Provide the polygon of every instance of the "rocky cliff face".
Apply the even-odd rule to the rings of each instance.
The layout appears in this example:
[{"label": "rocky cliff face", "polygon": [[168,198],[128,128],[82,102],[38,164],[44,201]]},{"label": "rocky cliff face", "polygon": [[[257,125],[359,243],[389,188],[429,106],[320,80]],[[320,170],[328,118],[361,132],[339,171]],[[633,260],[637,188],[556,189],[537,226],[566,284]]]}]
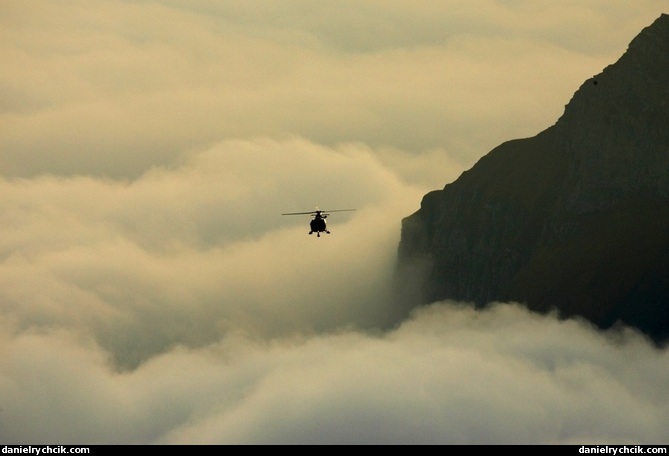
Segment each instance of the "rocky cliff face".
[{"label": "rocky cliff face", "polygon": [[556,124],[532,138],[513,140],[498,146],[446,188],[424,195],[420,210],[402,221],[402,234],[398,252],[398,278],[407,298],[412,294],[421,304],[443,299],[469,301],[481,306],[491,301],[518,301],[537,311],[557,310],[564,317],[579,315],[604,328],[619,322],[639,328],[658,342],[669,338],[669,15],[663,14],[632,41],[623,57],[586,82],[577,91]]}]

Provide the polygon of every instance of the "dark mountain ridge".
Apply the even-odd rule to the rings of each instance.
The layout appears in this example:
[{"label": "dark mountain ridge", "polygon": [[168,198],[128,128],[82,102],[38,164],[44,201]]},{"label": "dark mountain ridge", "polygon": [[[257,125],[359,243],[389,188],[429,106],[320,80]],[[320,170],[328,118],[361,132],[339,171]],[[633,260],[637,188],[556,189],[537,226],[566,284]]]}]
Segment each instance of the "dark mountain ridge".
[{"label": "dark mountain ridge", "polygon": [[480,307],[492,301],[517,301],[536,311],[557,310],[562,317],[580,316],[605,329],[619,322],[638,328],[659,343],[669,338],[669,15],[663,14],[635,38],[618,61],[581,85],[555,124],[531,138],[511,140],[496,147],[450,185],[424,196],[419,210],[402,221],[402,233],[398,251],[398,281],[406,299],[413,296],[420,304],[446,299],[471,302]]}]

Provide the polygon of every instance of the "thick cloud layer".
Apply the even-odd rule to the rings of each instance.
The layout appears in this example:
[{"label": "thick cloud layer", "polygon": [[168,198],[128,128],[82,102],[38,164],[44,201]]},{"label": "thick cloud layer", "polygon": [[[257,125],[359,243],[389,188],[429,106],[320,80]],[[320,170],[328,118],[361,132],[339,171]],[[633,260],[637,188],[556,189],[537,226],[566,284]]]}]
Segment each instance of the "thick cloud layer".
[{"label": "thick cloud layer", "polygon": [[396,330],[383,334],[343,331],[304,338],[254,340],[232,333],[203,348],[179,347],[155,357],[129,373],[111,370],[105,352],[89,340],[56,330],[26,332],[3,341],[2,373],[4,442],[43,443],[68,442],[106,443],[253,444],[265,443],[492,444],[598,444],[665,443],[669,405],[667,397],[669,352],[655,350],[633,332],[613,340],[598,334],[582,323],[532,315],[518,307],[503,304],[484,313],[446,303],[422,310]]},{"label": "thick cloud layer", "polygon": [[[632,37],[661,13],[660,1],[579,1],[539,6],[535,1],[339,2],[328,6],[300,0],[276,3],[199,1],[10,0],[0,4],[0,231],[0,441],[7,444],[116,443],[667,443],[669,356],[632,332],[597,333],[586,324],[530,314],[513,305],[500,305],[480,313],[456,303],[438,303],[407,316],[393,294],[391,284],[401,218],[416,210],[424,192],[444,186],[501,141],[534,134],[553,123],[580,83],[619,57]],[[280,216],[285,212],[311,211],[317,206],[324,210],[356,208],[328,217],[331,235],[307,236],[309,216]]]},{"label": "thick cloud layer", "polygon": [[[270,335],[326,329],[357,322],[371,324],[387,320],[386,298],[378,293],[387,287],[394,261],[392,247],[399,241],[399,221],[422,196],[383,168],[368,149],[348,145],[334,151],[300,140],[279,143],[271,140],[225,142],[197,155],[176,170],[154,169],[131,183],[80,177],[63,178],[49,177],[1,182],[3,228],[0,300],[3,316],[18,326],[17,330],[55,325],[77,331],[83,324],[122,365],[133,365],[175,343],[198,344],[211,342],[232,329]],[[282,217],[281,212],[313,211],[315,202],[323,202],[322,209],[356,208],[356,212],[335,213],[328,219],[332,233],[327,240],[308,239],[310,216]]]}]

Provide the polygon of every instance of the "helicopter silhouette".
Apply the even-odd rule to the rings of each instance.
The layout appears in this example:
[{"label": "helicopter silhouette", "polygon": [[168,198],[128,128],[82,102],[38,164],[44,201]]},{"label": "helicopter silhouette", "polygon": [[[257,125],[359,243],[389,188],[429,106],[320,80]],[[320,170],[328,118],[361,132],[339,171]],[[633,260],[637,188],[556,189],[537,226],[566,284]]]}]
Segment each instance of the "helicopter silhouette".
[{"label": "helicopter silhouette", "polygon": [[315,211],[305,212],[285,213],[280,215],[310,215],[314,218],[310,222],[310,230],[308,234],[310,235],[317,232],[317,237],[320,237],[321,233],[323,232],[327,234],[331,234],[329,230],[327,230],[327,225],[326,218],[333,212],[355,211],[357,209],[346,209],[325,211],[319,209],[317,207]]}]

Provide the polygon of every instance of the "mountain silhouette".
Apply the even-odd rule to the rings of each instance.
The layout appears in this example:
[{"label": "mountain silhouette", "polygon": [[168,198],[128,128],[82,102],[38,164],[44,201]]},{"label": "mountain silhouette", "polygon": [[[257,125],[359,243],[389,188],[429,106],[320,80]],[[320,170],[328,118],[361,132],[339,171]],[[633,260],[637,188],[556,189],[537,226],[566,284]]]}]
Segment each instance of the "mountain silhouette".
[{"label": "mountain silhouette", "polygon": [[496,147],[453,182],[424,196],[418,211],[404,219],[398,251],[397,278],[405,301],[418,304],[448,299],[470,302],[479,307],[493,301],[518,302],[537,312],[553,311],[562,317],[582,317],[603,329],[619,324],[637,328],[660,344],[669,337],[669,15],[663,14],[633,39],[620,59],[580,86],[555,124],[531,138],[510,140]]}]

